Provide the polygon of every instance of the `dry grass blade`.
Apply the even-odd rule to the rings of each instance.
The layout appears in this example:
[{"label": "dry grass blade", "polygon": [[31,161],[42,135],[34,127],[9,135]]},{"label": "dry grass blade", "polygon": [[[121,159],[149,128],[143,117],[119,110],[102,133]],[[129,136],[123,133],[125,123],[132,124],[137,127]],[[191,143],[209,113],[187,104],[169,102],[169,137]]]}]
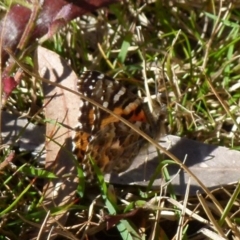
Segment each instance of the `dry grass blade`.
[{"label": "dry grass blade", "polygon": [[190,185],[191,181],[190,177],[187,185],[186,192],[186,193],[184,197],[183,206],[181,213],[181,216],[180,217],[178,229],[176,235],[176,239],[182,239],[183,235],[183,230],[185,218],[185,213],[187,206],[189,194]]},{"label": "dry grass blade", "polygon": [[[8,68],[9,80],[14,80],[18,73],[18,66],[24,70],[17,81],[19,83],[7,100],[4,107],[22,116],[34,114],[30,110],[34,101],[36,112],[44,106],[42,90],[39,83],[34,85],[29,76],[34,77],[46,86],[45,91],[52,92],[49,101],[50,105],[46,107],[47,113],[47,146],[48,151],[47,164],[56,163],[52,171],[58,174],[59,180],[52,180],[56,176],[43,168],[31,154],[25,155],[24,149],[32,149],[34,137],[27,137],[37,132],[24,127],[31,120],[31,126],[45,118],[42,110],[36,118],[24,118],[24,125],[20,125],[20,119],[7,120],[6,115],[2,113],[3,136],[12,151],[12,145],[7,139],[15,128],[19,133],[22,129],[28,134],[20,134],[14,146],[16,155],[12,158],[7,149],[2,150],[1,166],[1,204],[0,213],[3,217],[0,229],[0,239],[4,234],[10,239],[29,239],[26,233],[30,229],[44,229],[39,234],[35,232],[35,237],[48,237],[55,234],[61,235],[65,239],[78,239],[87,238],[105,239],[119,236],[123,239],[131,238],[186,239],[202,238],[223,239],[230,238],[239,240],[239,183],[228,185],[239,180],[239,144],[240,140],[239,127],[239,101],[240,97],[239,52],[239,3],[232,1],[142,1],[126,0],[73,21],[54,36],[61,24],[74,10],[73,5],[68,5],[57,14],[53,9],[53,16],[44,27],[49,33],[45,40],[51,35],[53,39],[44,42],[45,47],[60,55],[70,63],[72,70],[77,73],[87,70],[101,72],[109,76],[116,76],[138,87],[142,96],[157,94],[167,109],[167,116],[164,122],[169,139],[161,139],[160,145],[138,130],[140,134],[150,142],[150,147],[136,158],[135,164],[114,181],[115,193],[109,193],[105,184],[99,184],[96,193],[92,189],[84,194],[83,188],[79,183],[76,195],[81,197],[80,203],[73,201],[74,189],[63,189],[68,186],[67,177],[79,174],[79,179],[83,178],[80,170],[71,172],[70,164],[72,153],[66,154],[63,150],[67,145],[63,138],[70,138],[70,132],[76,125],[68,120],[72,107],[67,105],[72,99],[66,98],[65,91],[76,99],[82,98],[120,120],[136,131],[136,128],[100,105],[69,87],[72,79],[67,83],[51,82],[49,78],[65,78],[68,72],[64,71],[59,72],[58,62],[51,64],[50,76],[38,76],[34,72],[34,61],[29,47],[25,52],[26,34],[31,32],[32,22],[26,27],[19,45],[21,59],[12,56],[14,68]],[[37,187],[42,178],[50,180],[53,191],[49,193],[49,205],[42,211],[38,209],[41,203],[42,186]],[[58,207],[60,192],[71,195],[65,205]],[[32,12],[32,21],[43,10],[38,8],[37,1],[33,1],[35,7]],[[7,38],[1,36],[0,45],[12,42],[4,41],[15,35],[7,34]],[[13,24],[6,24],[5,33],[11,33]],[[67,224],[60,216],[70,214]],[[16,165],[16,170],[12,169],[7,157]],[[61,171],[61,167],[70,169],[68,175]],[[53,61],[51,56],[43,59],[44,63]],[[157,157],[156,148],[166,155]],[[4,10],[9,2],[5,1],[0,4]],[[196,190],[200,190],[203,196],[196,197]],[[49,209],[51,213],[42,226],[44,218],[48,213]],[[63,156],[68,161],[56,161]],[[72,117],[77,121],[77,111]],[[4,49],[1,55],[7,55]],[[189,176],[192,182],[188,186]],[[209,220],[204,219],[207,213]],[[101,182],[104,178],[99,174]],[[170,145],[169,152],[165,150]],[[150,87],[145,91],[144,86]],[[6,63],[2,59],[2,66]],[[33,178],[38,180],[33,183]]]},{"label": "dry grass blade", "polygon": [[[204,209],[204,210],[207,215],[209,219],[213,225],[216,231],[219,233],[221,237],[226,238],[226,237],[223,231],[215,219],[207,205],[207,204],[201,194],[198,194],[198,198],[201,204]],[[228,222],[230,222],[229,220]]]}]

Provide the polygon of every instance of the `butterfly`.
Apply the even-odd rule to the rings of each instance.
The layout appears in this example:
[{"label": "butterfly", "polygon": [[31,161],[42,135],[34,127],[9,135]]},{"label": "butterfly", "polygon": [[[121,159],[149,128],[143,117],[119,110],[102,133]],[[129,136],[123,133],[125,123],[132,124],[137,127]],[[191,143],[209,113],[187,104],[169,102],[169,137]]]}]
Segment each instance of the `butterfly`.
[{"label": "butterfly", "polygon": [[[78,124],[75,129],[73,139],[73,152],[82,166],[88,182],[94,179],[94,172],[90,162],[90,158],[94,159],[98,167],[104,174],[114,172],[120,173],[128,169],[134,159],[138,154],[140,150],[147,141],[139,134],[117,118],[103,110],[83,99],[80,99],[79,108]],[[160,136],[164,117],[161,105],[156,101],[153,105],[153,111],[150,112],[148,104],[141,99],[133,90],[120,82],[96,71],[85,71],[80,76],[78,82],[78,91],[85,96],[95,101],[119,116],[125,119],[150,136],[151,138],[156,139]]]}]

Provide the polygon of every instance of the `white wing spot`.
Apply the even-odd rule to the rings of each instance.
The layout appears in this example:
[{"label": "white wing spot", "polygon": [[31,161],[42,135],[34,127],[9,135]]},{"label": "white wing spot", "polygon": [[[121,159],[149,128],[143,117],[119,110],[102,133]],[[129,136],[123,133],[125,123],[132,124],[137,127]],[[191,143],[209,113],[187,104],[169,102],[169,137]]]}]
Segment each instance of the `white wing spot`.
[{"label": "white wing spot", "polygon": [[80,107],[81,109],[84,105],[84,101],[80,100],[79,108]]},{"label": "white wing spot", "polygon": [[109,106],[108,102],[104,101],[106,102],[103,102],[103,107],[108,108],[108,104]]},{"label": "white wing spot", "polygon": [[99,74],[98,77],[98,79],[103,79],[105,77],[104,74]]},{"label": "white wing spot", "polygon": [[[80,122],[76,125],[75,130],[83,129],[82,128],[83,126],[81,122]],[[75,135],[74,134],[74,136],[75,136]]]},{"label": "white wing spot", "polygon": [[126,90],[125,88],[121,88],[118,93],[114,96],[113,102],[115,103],[119,101],[120,97],[125,94]]}]

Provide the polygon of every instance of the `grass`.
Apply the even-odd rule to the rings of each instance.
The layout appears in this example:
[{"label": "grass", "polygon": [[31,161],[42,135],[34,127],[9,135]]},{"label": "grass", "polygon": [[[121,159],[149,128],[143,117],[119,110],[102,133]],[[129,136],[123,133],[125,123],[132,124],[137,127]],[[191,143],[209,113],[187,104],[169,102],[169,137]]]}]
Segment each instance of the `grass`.
[{"label": "grass", "polygon": [[[43,45],[67,59],[76,73],[86,70],[97,70],[117,78],[126,79],[144,89],[143,72],[145,72],[148,79],[158,82],[158,91],[162,93],[163,103],[167,104],[166,132],[202,142],[238,149],[239,145],[239,16],[238,6],[226,7],[214,1],[208,4],[200,3],[195,5],[186,1],[179,3],[172,2],[173,6],[169,6],[161,1],[150,3],[129,0],[125,3],[114,4],[107,9],[103,9],[75,20]],[[82,185],[78,190],[77,200],[69,205],[53,209],[51,213],[55,215],[67,210],[71,217],[68,218],[67,227],[64,231],[60,227],[59,234],[65,239],[78,239],[93,235],[98,239],[193,239],[197,233],[205,239],[220,239],[224,237],[231,239],[240,239],[239,224],[239,184],[212,191],[214,198],[208,194],[189,196],[187,190],[185,196],[180,196],[166,187],[155,190],[151,188],[111,186],[104,183],[100,173],[98,190],[87,190],[84,194]],[[15,168],[5,168],[1,174],[0,217],[0,239],[20,239],[28,239],[34,226],[39,229],[46,214],[41,207],[42,201],[41,178],[50,179],[55,175],[46,171],[36,172],[36,163],[28,161],[29,155],[21,153],[14,161]],[[22,113],[32,112],[33,103],[40,109],[43,96],[39,84],[34,85],[26,76],[18,88],[13,92],[5,108]],[[3,150],[2,162],[9,156],[11,150]],[[158,169],[168,177],[167,168],[160,165]],[[30,54],[26,59],[29,69],[33,61]],[[149,86],[154,94],[155,85]],[[43,117],[39,114],[38,119]]]}]

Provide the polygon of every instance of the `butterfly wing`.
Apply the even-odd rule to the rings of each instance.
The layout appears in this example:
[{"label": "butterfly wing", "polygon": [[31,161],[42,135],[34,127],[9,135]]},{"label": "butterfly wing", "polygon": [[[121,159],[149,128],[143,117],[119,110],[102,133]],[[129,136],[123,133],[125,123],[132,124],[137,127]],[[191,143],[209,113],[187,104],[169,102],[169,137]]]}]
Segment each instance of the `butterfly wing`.
[{"label": "butterfly wing", "polygon": [[[92,174],[92,171],[89,159],[91,157],[95,160],[99,168],[105,173],[113,171],[121,172],[127,169],[131,164],[133,159],[138,153],[145,140],[136,132],[115,117],[103,110],[91,104],[83,99],[80,99],[80,114],[78,118],[79,124],[75,130],[75,135],[73,139],[75,144],[74,152],[87,174]],[[154,123],[156,124],[149,124],[149,114],[141,100],[137,95],[133,93],[119,82],[100,73],[95,71],[87,71],[80,76],[78,84],[78,89],[80,93],[92,99],[113,112],[134,124],[151,136],[155,137],[155,133],[159,131],[158,123],[158,116]]]}]

